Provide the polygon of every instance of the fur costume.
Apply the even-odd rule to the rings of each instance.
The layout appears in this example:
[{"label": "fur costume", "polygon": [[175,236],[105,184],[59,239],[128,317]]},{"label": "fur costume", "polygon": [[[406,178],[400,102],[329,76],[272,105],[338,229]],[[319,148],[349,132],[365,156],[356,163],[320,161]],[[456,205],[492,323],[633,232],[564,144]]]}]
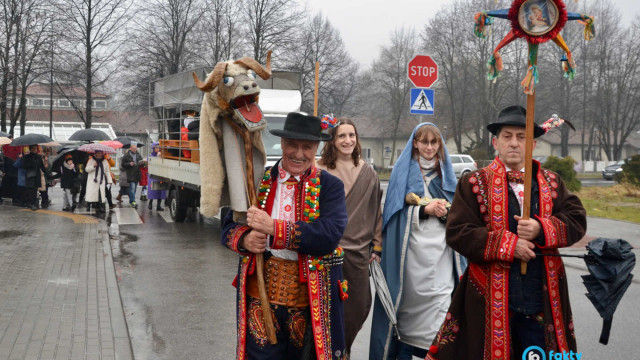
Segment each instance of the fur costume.
[{"label": "fur costume", "polygon": [[[246,212],[249,204],[245,184],[245,164],[243,140],[237,131],[249,131],[253,149],[255,184],[259,181],[266,162],[266,155],[260,131],[267,125],[257,104],[260,89],[255,82],[254,72],[264,80],[268,79],[271,75],[269,52],[265,69],[256,60],[246,57],[237,60],[218,63],[204,82],[200,81],[194,72],[194,80],[199,89],[205,92],[200,113],[200,166],[201,190],[200,213],[209,217],[217,215],[220,206],[223,193],[230,195],[231,209],[237,212]],[[227,181],[228,191],[224,190],[225,175],[232,181]]]}]

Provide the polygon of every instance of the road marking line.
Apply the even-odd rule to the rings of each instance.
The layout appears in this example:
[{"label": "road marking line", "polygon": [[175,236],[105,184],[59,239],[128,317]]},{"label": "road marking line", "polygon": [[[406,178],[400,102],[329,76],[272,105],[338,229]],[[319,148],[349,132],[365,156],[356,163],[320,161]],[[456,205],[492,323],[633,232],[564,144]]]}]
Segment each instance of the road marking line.
[{"label": "road marking line", "polygon": [[[99,223],[99,220],[93,217],[84,215],[71,213],[67,212],[48,210],[38,209],[40,210],[35,211],[36,213],[40,213],[54,215],[64,217],[71,219],[76,223]],[[28,212],[35,212],[30,209],[23,209],[20,211]]]}]

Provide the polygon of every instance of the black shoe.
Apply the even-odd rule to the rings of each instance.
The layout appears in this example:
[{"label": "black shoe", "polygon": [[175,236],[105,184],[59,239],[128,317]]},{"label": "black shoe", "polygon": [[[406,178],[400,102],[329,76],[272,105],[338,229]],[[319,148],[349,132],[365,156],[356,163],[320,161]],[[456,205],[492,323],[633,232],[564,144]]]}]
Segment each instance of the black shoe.
[{"label": "black shoe", "polygon": [[159,204],[156,208],[157,211],[164,211],[164,207],[163,209]]},{"label": "black shoe", "polygon": [[70,211],[70,212],[74,212],[76,208],[76,205],[72,205]]},{"label": "black shoe", "polygon": [[148,210],[152,210],[151,211],[153,210],[152,203],[151,201],[148,205]]},{"label": "black shoe", "polygon": [[35,205],[32,205],[31,208],[32,211],[37,211],[38,209],[39,208]]},{"label": "black shoe", "polygon": [[63,211],[70,211],[70,208],[68,207],[66,207],[61,210]]}]

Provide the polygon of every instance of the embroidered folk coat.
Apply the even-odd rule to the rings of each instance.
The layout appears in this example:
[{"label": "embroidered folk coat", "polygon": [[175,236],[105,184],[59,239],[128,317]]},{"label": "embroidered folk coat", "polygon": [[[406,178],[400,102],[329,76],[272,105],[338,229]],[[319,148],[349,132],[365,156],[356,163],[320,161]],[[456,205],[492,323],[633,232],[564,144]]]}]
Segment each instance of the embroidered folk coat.
[{"label": "embroidered folk coat", "polygon": [[[469,264],[454,295],[446,318],[433,342],[426,359],[511,360],[519,359],[523,354],[512,354],[509,323],[509,270],[511,266],[520,266],[514,256],[517,234],[509,231],[508,218],[508,185],[504,164],[497,158],[489,166],[464,176],[458,184],[447,225],[447,244],[469,259]],[[540,163],[534,160],[533,169],[539,188],[539,211],[530,215],[540,222],[545,245],[537,245],[542,253],[556,254],[559,248],[570,246],[584,236],[586,229],[586,213],[579,199],[568,190],[559,176],[553,172],[540,167]],[[544,257],[543,278],[543,313],[546,350],[563,351],[577,351],[564,265],[560,257]]]},{"label": "embroidered folk coat", "polygon": [[[270,248],[294,250],[298,253],[300,283],[306,284],[309,294],[311,320],[317,360],[343,359],[345,346],[344,341],[343,303],[346,293],[342,287],[342,265],[343,251],[337,246],[347,225],[347,215],[343,182],[332,175],[313,166],[302,175],[295,194],[296,212],[296,222],[276,220],[277,233],[271,238]],[[233,221],[232,211],[228,213],[222,223],[221,243],[240,254],[238,273],[233,285],[237,288],[237,360],[246,360],[246,343],[248,327],[246,283],[247,277],[255,271],[255,259],[253,254],[242,250],[238,245],[242,237],[252,229],[246,225]],[[277,185],[278,164],[267,170],[260,185],[258,197],[266,212],[270,212],[272,207]]]}]

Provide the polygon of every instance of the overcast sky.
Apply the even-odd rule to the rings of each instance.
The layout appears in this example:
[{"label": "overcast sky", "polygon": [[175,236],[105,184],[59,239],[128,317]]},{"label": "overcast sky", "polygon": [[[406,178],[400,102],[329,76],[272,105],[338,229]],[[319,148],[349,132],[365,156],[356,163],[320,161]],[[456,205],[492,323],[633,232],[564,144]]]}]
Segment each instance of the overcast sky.
[{"label": "overcast sky", "polygon": [[[390,34],[393,30],[402,26],[412,26],[420,31],[428,20],[445,4],[452,0],[309,0],[308,5],[313,12],[321,11],[340,32],[349,52],[363,66],[368,67],[378,54],[380,46],[388,44],[390,38]],[[640,0],[612,0],[619,8],[623,16],[623,21],[629,25],[634,15],[640,15]],[[472,31],[472,19],[461,19],[461,30]],[[598,34],[597,22],[596,18],[596,36]],[[566,2],[575,0],[563,0]]]}]

